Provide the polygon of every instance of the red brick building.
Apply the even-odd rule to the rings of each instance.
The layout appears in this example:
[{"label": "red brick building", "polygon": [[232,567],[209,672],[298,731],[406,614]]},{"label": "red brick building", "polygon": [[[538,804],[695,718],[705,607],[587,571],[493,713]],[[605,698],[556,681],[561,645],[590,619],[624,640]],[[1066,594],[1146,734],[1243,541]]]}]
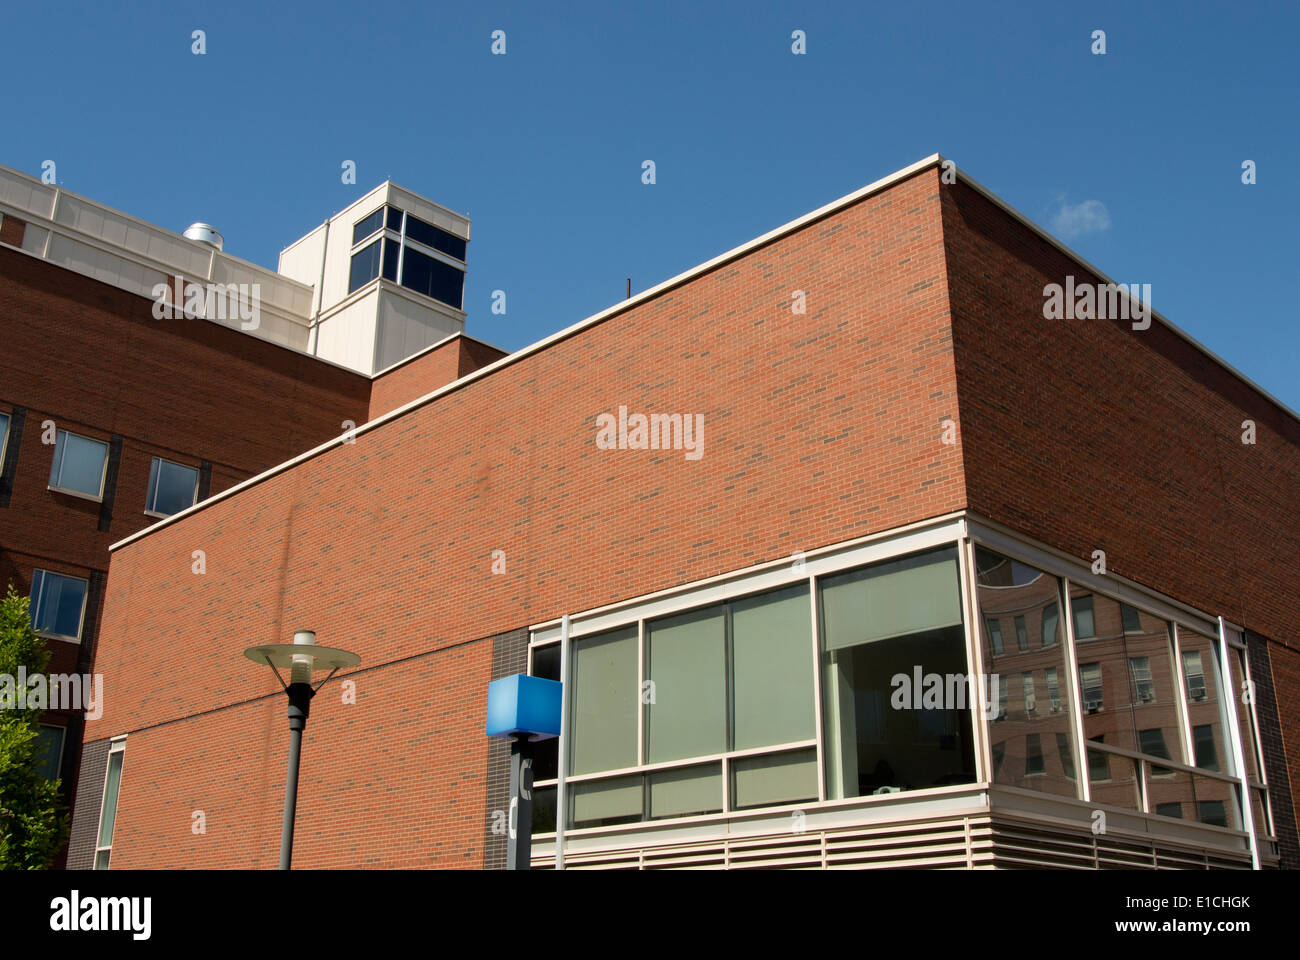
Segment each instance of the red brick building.
[{"label": "red brick building", "polygon": [[[50,675],[91,675],[101,619],[110,545],[169,514],[218,494],[370,419],[372,404],[393,408],[503,353],[456,332],[373,375],[326,360],[307,350],[306,331],[320,324],[323,312],[311,286],[302,286],[223,254],[218,246],[189,240],[0,167],[0,321],[5,347],[0,353],[0,584],[31,596],[34,620],[52,652]],[[220,265],[215,273],[228,283],[243,280],[267,284],[266,324],[251,333],[214,317],[159,310],[144,290],[154,281],[174,287],[173,277],[187,271],[186,255]],[[47,775],[76,786],[84,710],[64,704],[47,711],[42,722]],[[377,279],[351,296],[392,296]],[[295,314],[293,301],[280,310],[281,288],[312,308]],[[299,343],[283,332],[296,320],[304,331]],[[105,678],[106,700],[118,695],[112,678]],[[168,288],[171,303],[184,300]]]},{"label": "red brick building", "polygon": [[[95,665],[117,691],[87,727],[79,793],[101,795],[107,770],[121,781],[115,804],[78,803],[70,863],[86,866],[100,853],[116,867],[272,867],[276,858],[286,745],[281,688],[239,652],[307,629],[364,659],[317,698],[303,762],[295,863],[313,867],[500,866],[505,752],[483,736],[488,681],[526,670],[566,682],[565,734],[537,764],[535,866],[953,865],[1296,866],[1296,812],[1300,619],[1292,570],[1299,555],[1300,421],[1289,411],[1162,319],[1045,320],[1045,288],[1110,281],[934,156],[495,363],[444,363],[460,377],[403,406],[373,389],[370,422],[114,545]],[[968,699],[898,700],[912,675],[970,678]]]}]

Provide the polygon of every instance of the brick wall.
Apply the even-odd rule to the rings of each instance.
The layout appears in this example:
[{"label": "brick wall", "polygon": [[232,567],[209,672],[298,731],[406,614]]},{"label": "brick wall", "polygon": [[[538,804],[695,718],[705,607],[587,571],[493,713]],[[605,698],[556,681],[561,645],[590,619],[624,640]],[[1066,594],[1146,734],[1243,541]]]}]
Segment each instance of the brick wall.
[{"label": "brick wall", "polygon": [[419,354],[373,379],[369,409],[369,419],[373,420],[460,378],[506,355],[505,351],[457,334],[424,353]]},{"label": "brick wall", "polygon": [[[12,583],[23,595],[30,593],[33,571],[38,568],[90,580],[82,644],[51,639],[51,672],[89,672],[111,543],[157,521],[144,513],[152,460],[156,456],[195,467],[211,492],[219,492],[338,433],[345,418],[364,423],[369,401],[369,379],[201,319],[154,320],[150,301],[16,251],[0,248],[0,412],[15,414],[0,480],[0,591]],[[54,448],[43,422],[111,444],[109,475],[102,504],[47,489]],[[43,720],[68,727],[62,776],[70,794],[80,766],[80,716],[69,711],[50,711]],[[12,242],[20,222],[8,217],[0,231],[0,242]]]},{"label": "brick wall", "polygon": [[[1269,638],[1280,731],[1264,740],[1270,763],[1290,769],[1290,784],[1283,784],[1279,838],[1289,863],[1296,854],[1292,800],[1300,784],[1300,582],[1295,575],[1300,562],[1300,422],[1154,319],[1148,330],[1133,331],[1131,321],[1043,319],[1043,287],[1073,274],[1076,283],[1101,281],[974,190],[958,183],[944,188],[943,215],[969,507],[1090,563],[1093,550],[1105,550],[1107,569]],[[1242,421],[1256,421],[1257,443],[1242,444]]]},{"label": "brick wall", "polygon": [[[483,865],[487,753],[482,717],[494,635],[556,616],[952,511],[964,506],[960,447],[940,444],[943,420],[957,417],[935,171],[931,169],[518,361],[120,550],[114,555],[98,668],[120,685],[88,737],[149,728],[129,741],[115,865],[272,864],[280,793],[281,706],[232,706],[266,694],[274,682],[238,654],[249,643],[288,639],[295,628],[315,628],[321,641],[355,649],[387,688],[309,729],[305,756],[345,743],[339,763],[304,773],[303,866],[342,865],[367,848],[389,865]],[[703,413],[704,457],[688,461],[683,451],[598,450],[594,444],[597,413]],[[229,782],[219,804],[240,854],[204,853],[174,832],[186,821],[191,785]],[[328,722],[367,732],[364,751]],[[793,290],[807,291],[807,313],[791,313]],[[206,550],[207,574],[190,572],[195,549]],[[506,573],[492,574],[492,550],[505,551]],[[428,750],[405,748],[415,736]]]}]

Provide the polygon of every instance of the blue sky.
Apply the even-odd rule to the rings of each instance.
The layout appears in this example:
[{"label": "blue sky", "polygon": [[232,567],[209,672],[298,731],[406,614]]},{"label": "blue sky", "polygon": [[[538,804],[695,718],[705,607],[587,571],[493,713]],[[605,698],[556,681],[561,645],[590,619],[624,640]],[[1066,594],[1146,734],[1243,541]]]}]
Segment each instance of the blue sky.
[{"label": "blue sky", "polygon": [[[1290,163],[1300,152],[1299,4],[1291,3],[898,4],[744,3],[562,4],[347,4],[326,2],[9,5],[1,162],[39,176],[43,160],[54,159],[63,186],[179,232],[196,219],[218,224],[230,253],[275,268],[277,251],[387,177],[473,218],[466,300],[469,333],[513,350],[620,301],[628,275],[639,291],[927,155],[941,152],[1035,222],[1056,232],[1116,281],[1151,283],[1154,307],[1295,410],[1300,408],[1300,328],[1293,289],[1300,252],[1300,188]],[[507,291],[507,316],[489,313],[492,289]],[[807,31],[807,55],[790,53],[793,29]],[[1092,30],[1106,30],[1107,54],[1090,54]],[[506,30],[507,55],[489,53],[494,29]],[[357,185],[339,182],[344,160],[357,162]],[[207,54],[191,54],[192,30],[206,31]],[[1257,184],[1241,184],[1242,161],[1257,163]],[[644,159],[657,163],[657,184],[640,182]]]}]

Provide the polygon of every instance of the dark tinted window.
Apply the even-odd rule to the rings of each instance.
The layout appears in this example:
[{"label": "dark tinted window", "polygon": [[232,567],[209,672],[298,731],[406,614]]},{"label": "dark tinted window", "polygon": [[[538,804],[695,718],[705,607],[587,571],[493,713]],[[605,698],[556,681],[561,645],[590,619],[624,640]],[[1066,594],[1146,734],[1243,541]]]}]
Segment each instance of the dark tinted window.
[{"label": "dark tinted window", "polygon": [[464,272],[409,248],[404,253],[402,285],[459,309],[461,305],[464,279]]},{"label": "dark tinted window", "polygon": [[409,238],[462,261],[466,259],[466,241],[409,215],[406,224],[406,236]]},{"label": "dark tinted window", "polygon": [[354,228],[353,245],[357,244],[375,232],[383,225],[384,213],[384,208],[381,207],[356,224]]},{"label": "dark tinted window", "polygon": [[402,210],[390,206],[386,208],[387,210],[387,219],[386,223],[387,227],[400,232],[401,228]]},{"label": "dark tinted window", "polygon": [[381,242],[375,241],[352,256],[349,287],[349,293],[353,292],[378,276],[380,263]]},{"label": "dark tinted window", "polygon": [[386,238],[383,242],[384,246],[383,261],[383,277],[388,280],[396,282],[398,277],[398,262],[400,250],[400,243]]}]

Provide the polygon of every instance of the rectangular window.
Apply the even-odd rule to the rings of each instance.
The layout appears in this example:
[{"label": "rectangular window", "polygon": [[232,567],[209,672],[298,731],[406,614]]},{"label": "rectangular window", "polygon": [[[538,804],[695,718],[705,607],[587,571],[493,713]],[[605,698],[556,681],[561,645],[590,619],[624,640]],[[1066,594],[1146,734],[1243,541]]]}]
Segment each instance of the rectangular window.
[{"label": "rectangular window", "polygon": [[94,866],[95,870],[108,870],[113,840],[124,754],[124,742],[119,741],[110,749],[101,808]]},{"label": "rectangular window", "polygon": [[41,634],[74,641],[80,641],[89,581],[38,569],[34,571],[30,604],[33,629]]},{"label": "rectangular window", "polygon": [[1228,827],[1226,808],[1223,801],[1197,801],[1198,820],[1202,823],[1224,827]]},{"label": "rectangular window", "polygon": [[[1164,737],[1164,731],[1160,728],[1139,730],[1139,750],[1147,755],[1164,759],[1171,759]],[[1156,776],[1170,774],[1174,771],[1167,768],[1151,765],[1151,773]]]},{"label": "rectangular window", "polygon": [[1046,683],[1051,705],[1051,711],[1054,713],[1061,711],[1061,701],[1059,687],[1057,667],[1048,667],[1046,670]]},{"label": "rectangular window", "polygon": [[1063,771],[1067,778],[1073,780],[1075,776],[1073,756],[1068,736],[1064,733],[1055,733],[1058,752]]},{"label": "rectangular window", "polygon": [[463,262],[466,258],[466,241],[408,214],[406,222],[406,237]]},{"label": "rectangular window", "polygon": [[[1005,758],[993,771],[993,782],[1065,797],[1078,797],[1080,790],[1076,765],[1055,759],[1064,743],[1066,756],[1074,757],[1074,724],[1062,698],[1058,679],[1067,668],[1064,658],[1064,645],[1056,642],[1056,619],[1062,595],[1060,582],[1056,577],[978,545],[975,550],[977,585],[975,598],[981,618],[996,617],[1013,620],[1018,640],[996,664],[999,718],[987,725],[992,752]],[[1023,708],[1006,713],[1008,680],[1019,675],[1019,695]],[[1054,711],[1037,702],[1036,678],[1041,670]],[[1044,640],[1043,648],[1028,642],[1029,633]],[[1030,734],[1038,738],[1036,748],[1031,752]]]},{"label": "rectangular window", "polygon": [[0,413],[0,468],[3,468],[7,447],[11,418],[8,413]]},{"label": "rectangular window", "polygon": [[390,229],[400,233],[402,229],[402,223],[403,211],[395,207],[389,206],[387,210],[386,226]]},{"label": "rectangular window", "polygon": [[60,430],[56,434],[56,443],[48,486],[59,491],[75,493],[98,501],[102,497],[109,447],[107,443]]},{"label": "rectangular window", "polygon": [[650,683],[646,695],[646,759],[649,764],[722,753],[727,749],[725,617],[723,607],[719,606],[666,618],[646,625],[646,675]]},{"label": "rectangular window", "polygon": [[1100,663],[1086,663],[1079,666],[1080,687],[1084,711],[1091,713],[1101,710],[1103,706],[1102,670]]},{"label": "rectangular window", "polygon": [[349,293],[354,292],[379,276],[382,245],[381,240],[376,240],[352,256],[349,279]]},{"label": "rectangular window", "polygon": [[1200,768],[1216,771],[1219,769],[1215,736],[1215,727],[1211,724],[1201,724],[1194,727],[1193,731],[1195,755],[1195,765]]},{"label": "rectangular window", "polygon": [[1130,657],[1129,660],[1134,686],[1136,701],[1141,704],[1152,703],[1155,699],[1155,686],[1152,676],[1149,657]]},{"label": "rectangular window", "polygon": [[40,776],[49,781],[56,781],[60,779],[61,763],[66,730],[61,726],[41,724],[39,728],[36,755],[38,760]]},{"label": "rectangular window", "polygon": [[408,247],[404,250],[401,285],[459,309],[462,304],[463,288],[465,275],[463,271]]},{"label": "rectangular window", "polygon": [[[1110,779],[1110,754],[1090,747],[1087,751],[1090,781],[1106,781]],[[1104,736],[1091,737],[1089,742],[1104,743]]]},{"label": "rectangular window", "polygon": [[153,457],[145,511],[168,517],[195,504],[200,472],[195,468]]},{"label": "rectangular window", "polygon": [[1207,692],[1200,651],[1185,651],[1182,658],[1188,698],[1193,701],[1200,701],[1206,698]]},{"label": "rectangular window", "polygon": [[1032,671],[1022,673],[1022,687],[1024,702],[1024,708],[1026,713],[1032,713],[1036,711],[1036,692],[1034,678]]},{"label": "rectangular window", "polygon": [[1042,617],[1041,646],[1046,648],[1058,644],[1059,619],[1058,606],[1055,602],[1043,608]]},{"label": "rectangular window", "polygon": [[1025,770],[1026,776],[1044,773],[1045,769],[1041,745],[1041,738],[1038,733],[1026,734],[1026,757]]},{"label": "rectangular window", "polygon": [[[818,580],[822,651],[827,796],[837,799],[974,781],[974,765],[967,674],[956,549],[943,548],[829,576]],[[903,689],[896,680],[902,676],[910,686],[918,673],[943,686],[943,696],[923,701],[920,691]]]},{"label": "rectangular window", "polygon": [[1182,818],[1182,802],[1166,802],[1157,804],[1155,813],[1160,816],[1178,819]]},{"label": "rectangular window", "polygon": [[993,654],[1000,655],[1004,652],[1004,645],[1000,625],[1000,621],[996,618],[986,618],[986,628]]},{"label": "rectangular window", "polygon": [[650,820],[703,815],[722,812],[722,774],[720,761],[699,766],[664,770],[647,774],[645,792],[647,807],[644,818]]},{"label": "rectangular window", "polygon": [[385,224],[385,209],[381,207],[354,225],[352,245],[355,246],[376,232]]},{"label": "rectangular window", "polygon": [[401,245],[398,241],[386,238],[383,242],[384,247],[383,252],[382,274],[384,279],[394,282],[398,281],[398,270]]},{"label": "rectangular window", "polygon": [[1075,597],[1071,599],[1071,606],[1076,641],[1096,638],[1093,599],[1090,595],[1083,597]]},{"label": "rectangular window", "polygon": [[1140,614],[1138,610],[1126,604],[1120,603],[1122,626],[1125,633],[1144,633]]},{"label": "rectangular window", "polygon": [[798,584],[787,589],[738,600],[729,605],[731,645],[731,750],[741,750],[810,740],[816,737],[815,682],[813,671],[810,596],[807,584]]},{"label": "rectangular window", "polygon": [[818,799],[816,748],[809,748],[804,750],[739,758],[731,761],[731,799],[733,809],[744,809],[814,801]]},{"label": "rectangular window", "polygon": [[[638,650],[637,628],[633,626],[573,640],[571,648],[573,685],[570,707],[571,711],[569,769],[575,775],[637,766]],[[591,799],[598,806],[605,801]]]}]

